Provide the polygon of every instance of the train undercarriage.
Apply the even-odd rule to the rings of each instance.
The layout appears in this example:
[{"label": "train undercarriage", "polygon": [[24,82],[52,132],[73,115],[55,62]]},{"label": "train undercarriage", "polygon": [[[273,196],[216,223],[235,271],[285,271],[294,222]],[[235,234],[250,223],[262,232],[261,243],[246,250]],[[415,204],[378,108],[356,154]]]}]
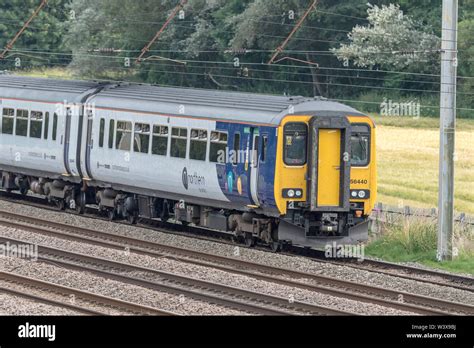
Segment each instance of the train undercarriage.
[{"label": "train undercarriage", "polygon": [[234,239],[243,243],[250,248],[258,243],[267,245],[274,251],[279,251],[284,245],[294,245],[322,250],[327,245],[336,242],[342,244],[355,244],[367,240],[368,220],[364,217],[355,215],[355,210],[362,207],[352,204],[350,213],[319,213],[309,212],[302,209],[291,210],[285,217],[270,217],[254,211],[243,211],[211,207],[188,203],[183,200],[176,200],[120,191],[110,188],[89,186],[87,181],[77,182],[17,174],[3,171],[1,175],[0,188],[8,192],[18,191],[24,196],[30,192],[43,196],[60,210],[71,209],[80,214],[84,213],[87,205],[96,205],[100,213],[108,216],[109,220],[126,220],[131,224],[136,224],[139,219],[159,219],[164,222],[171,220],[179,223],[217,231],[232,235]]}]

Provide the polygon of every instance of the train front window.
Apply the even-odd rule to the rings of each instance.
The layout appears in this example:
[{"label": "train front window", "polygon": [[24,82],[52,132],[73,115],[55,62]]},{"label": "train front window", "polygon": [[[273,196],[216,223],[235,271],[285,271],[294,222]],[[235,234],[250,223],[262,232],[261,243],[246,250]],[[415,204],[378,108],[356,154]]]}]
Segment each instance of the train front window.
[{"label": "train front window", "polygon": [[307,135],[308,133],[306,124],[302,123],[288,123],[284,129],[284,164],[291,166],[301,166],[306,164],[307,158]]},{"label": "train front window", "polygon": [[365,125],[352,125],[351,144],[351,166],[361,167],[369,165],[370,147],[370,130],[369,126]]}]

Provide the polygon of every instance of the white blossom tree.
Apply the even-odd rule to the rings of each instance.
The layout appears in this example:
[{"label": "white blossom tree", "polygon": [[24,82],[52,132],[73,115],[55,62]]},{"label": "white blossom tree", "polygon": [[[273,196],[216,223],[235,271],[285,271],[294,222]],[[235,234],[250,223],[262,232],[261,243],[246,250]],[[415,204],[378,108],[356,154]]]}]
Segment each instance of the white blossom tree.
[{"label": "white blossom tree", "polygon": [[340,47],[332,50],[339,60],[347,63],[352,62],[355,66],[365,68],[372,68],[376,66],[383,68],[391,68],[423,71],[435,69],[439,66],[439,52],[442,40],[427,29],[421,31],[422,23],[404,14],[399,5],[394,4],[378,6],[368,3],[368,24],[364,26],[358,25],[348,34],[350,44],[341,44]]}]

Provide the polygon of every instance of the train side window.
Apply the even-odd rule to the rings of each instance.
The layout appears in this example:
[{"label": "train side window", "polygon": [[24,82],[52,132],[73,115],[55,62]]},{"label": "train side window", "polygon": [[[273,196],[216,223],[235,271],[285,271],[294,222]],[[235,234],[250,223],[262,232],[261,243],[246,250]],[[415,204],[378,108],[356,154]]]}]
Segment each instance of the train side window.
[{"label": "train side window", "polygon": [[105,119],[103,118],[100,119],[99,134],[99,147],[102,148],[103,148],[104,144],[104,140],[105,124]]},{"label": "train side window", "polygon": [[135,123],[134,142],[134,151],[137,152],[144,153],[148,153],[149,151],[150,135],[150,125],[148,124],[139,123]]},{"label": "train side window", "polygon": [[171,157],[182,158],[186,158],[187,140],[187,129],[185,128],[172,128],[171,147]]},{"label": "train side window", "polygon": [[261,158],[261,162],[265,162],[267,156],[268,140],[268,135],[263,135],[262,138],[262,145]]},{"label": "train side window", "polygon": [[13,134],[14,122],[14,113],[15,113],[14,109],[6,108],[4,108],[2,114],[2,133],[5,134]]},{"label": "train side window", "polygon": [[43,122],[43,113],[41,112],[35,111],[31,111],[30,118],[30,137],[35,138],[41,139],[42,126]]},{"label": "train side window", "polygon": [[302,166],[306,164],[307,160],[307,136],[308,132],[306,124],[302,123],[287,123],[284,128],[284,164],[291,166]]},{"label": "train side window", "polygon": [[46,140],[48,139],[49,123],[49,112],[47,112],[45,113],[45,117],[44,130],[43,139]]},{"label": "train side window", "polygon": [[205,130],[191,129],[190,152],[190,159],[204,161],[206,160],[207,144],[208,136],[208,132]]},{"label": "train side window", "polygon": [[234,135],[233,151],[234,151],[233,155],[231,156],[232,158],[232,163],[233,165],[237,165],[239,156],[240,154],[240,133],[236,132]]},{"label": "train side window", "polygon": [[226,159],[225,154],[226,156],[226,149],[228,141],[228,134],[223,132],[211,131],[209,162],[225,164]]},{"label": "train side window", "polygon": [[258,166],[259,152],[260,140],[260,136],[256,134],[255,139],[255,149],[253,149],[252,154],[252,164],[255,168],[256,167]]},{"label": "train side window", "polygon": [[116,139],[115,141],[116,149],[126,151],[130,151],[131,147],[132,129],[132,123],[127,121],[117,121]]},{"label": "train side window", "polygon": [[165,156],[167,155],[168,141],[169,130],[167,126],[162,126],[154,125],[153,128],[152,151],[153,156],[154,155],[158,155]]},{"label": "train side window", "polygon": [[109,149],[111,149],[113,148],[114,136],[115,120],[111,119],[109,123],[109,130],[108,145]]},{"label": "train side window", "polygon": [[16,125],[15,134],[19,136],[27,136],[28,126],[28,114],[29,114],[28,110],[24,110],[18,109],[16,113]]},{"label": "train side window", "polygon": [[58,115],[55,113],[54,112],[53,119],[52,137],[53,142],[54,141],[56,141],[57,137],[57,133],[58,119]]}]

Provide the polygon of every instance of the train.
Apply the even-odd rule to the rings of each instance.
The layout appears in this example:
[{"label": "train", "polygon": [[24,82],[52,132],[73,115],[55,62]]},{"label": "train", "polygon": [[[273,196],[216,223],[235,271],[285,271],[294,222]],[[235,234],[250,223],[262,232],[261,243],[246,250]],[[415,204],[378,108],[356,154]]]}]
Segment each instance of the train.
[{"label": "train", "polygon": [[280,96],[228,91],[167,87],[127,82],[64,80],[28,77],[5,74],[0,76],[0,190],[43,195],[61,210],[72,209],[82,214],[88,205],[94,205],[111,220],[122,219],[134,224],[140,219],[156,219],[229,234],[249,247],[259,242],[278,252],[285,244],[319,250],[330,244],[358,244],[368,239],[369,216],[375,204],[377,179],[375,123],[369,116],[341,103],[318,97]]}]

